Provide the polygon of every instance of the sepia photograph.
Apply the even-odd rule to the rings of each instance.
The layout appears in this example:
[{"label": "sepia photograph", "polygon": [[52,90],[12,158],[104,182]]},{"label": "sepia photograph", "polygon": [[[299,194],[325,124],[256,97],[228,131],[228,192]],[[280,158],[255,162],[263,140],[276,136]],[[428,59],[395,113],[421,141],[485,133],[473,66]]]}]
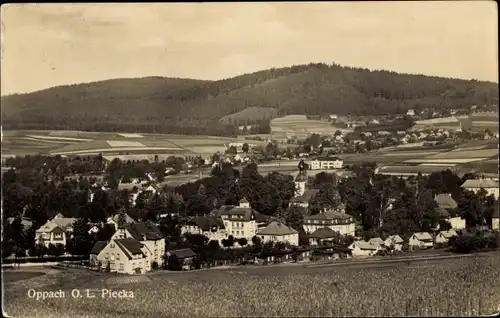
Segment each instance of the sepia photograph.
[{"label": "sepia photograph", "polygon": [[1,5],[1,134],[2,310],[5,317],[490,317],[500,315],[500,282],[498,5],[495,1],[301,1],[293,2],[92,3],[8,4]]}]

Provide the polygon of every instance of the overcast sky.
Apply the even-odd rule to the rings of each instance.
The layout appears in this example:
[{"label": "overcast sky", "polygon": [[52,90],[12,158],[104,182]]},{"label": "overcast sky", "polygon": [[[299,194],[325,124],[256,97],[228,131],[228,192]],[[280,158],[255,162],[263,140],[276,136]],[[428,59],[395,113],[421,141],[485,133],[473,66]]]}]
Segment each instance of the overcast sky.
[{"label": "overcast sky", "polygon": [[2,95],[34,91],[53,86],[115,78],[155,76],[178,77],[215,80],[269,68],[314,62],[336,63],[373,69],[385,69],[403,72],[493,81],[498,82],[497,25],[497,7],[494,1],[448,2],[394,2],[254,3],[102,4],[73,4],[3,5],[1,11],[3,44],[2,49],[1,86]]}]

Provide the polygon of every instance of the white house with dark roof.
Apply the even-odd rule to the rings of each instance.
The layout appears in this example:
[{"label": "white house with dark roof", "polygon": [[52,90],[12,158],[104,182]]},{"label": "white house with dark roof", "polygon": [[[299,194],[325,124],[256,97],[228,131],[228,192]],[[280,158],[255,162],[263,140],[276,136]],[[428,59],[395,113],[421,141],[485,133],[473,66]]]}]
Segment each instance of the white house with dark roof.
[{"label": "white house with dark roof", "polygon": [[423,248],[428,248],[433,247],[434,243],[434,240],[432,236],[427,232],[418,232],[413,234],[410,238],[408,243],[410,247],[416,248],[414,247]]},{"label": "white house with dark roof", "polygon": [[257,232],[256,235],[261,238],[263,243],[269,242],[270,241],[275,243],[280,242],[286,243],[297,246],[299,245],[299,240],[298,233],[295,229],[291,228],[280,222],[276,221],[272,221],[271,223]]},{"label": "white house with dark roof", "polygon": [[100,268],[104,270],[109,267],[109,271],[114,272],[128,274],[143,274],[151,270],[151,257],[149,249],[143,244],[131,237],[128,238],[112,239],[103,247],[102,241],[95,244],[93,249],[91,252],[91,263],[94,267],[100,265]]},{"label": "white house with dark roof", "polygon": [[461,186],[461,187],[474,192],[475,193],[477,193],[481,188],[485,190],[486,191],[488,195],[493,195],[497,200],[499,197],[499,182],[491,179],[482,178],[480,179],[470,179],[465,181]]},{"label": "white house with dark roof", "polygon": [[438,244],[442,244],[446,243],[453,237],[457,236],[458,234],[452,229],[445,231],[440,231],[436,237],[435,242]]},{"label": "white house with dark roof", "polygon": [[228,235],[232,235],[236,239],[245,237],[250,244],[252,237],[256,235],[257,231],[267,225],[268,218],[251,208],[249,201],[245,198],[239,201],[238,206],[228,205],[223,205],[219,210],[215,212],[215,215],[221,218]]},{"label": "white house with dark roof", "polygon": [[128,238],[132,238],[144,245],[150,251],[150,263],[156,262],[159,266],[163,265],[165,252],[165,240],[163,234],[156,225],[149,221],[147,222],[126,224],[115,232],[110,240]]},{"label": "white house with dark roof", "polygon": [[53,219],[48,221],[35,232],[35,243],[42,243],[48,246],[51,244],[61,244],[66,245],[66,241],[72,236],[73,230],[73,224],[76,220],[76,218],[66,218],[60,213],[53,218]]},{"label": "white house with dark roof", "polygon": [[327,209],[317,214],[305,217],[303,223],[303,227],[306,233],[312,233],[320,228],[327,227],[343,235],[348,235],[355,236],[355,223],[354,218],[350,215],[345,213],[345,209],[341,206],[336,209]]},{"label": "white house with dark roof", "polygon": [[196,216],[191,218],[185,222],[181,229],[181,234],[185,234],[187,233],[194,234],[198,234],[206,236],[210,240],[214,240],[220,243],[223,239],[227,239],[228,237],[222,218],[214,215],[206,215],[204,216]]},{"label": "white house with dark roof", "polygon": [[380,249],[381,251],[381,245],[377,244],[373,244],[369,242],[363,241],[355,241],[348,247],[351,251],[351,255],[354,257],[372,256],[376,254]]},{"label": "white house with dark roof", "polygon": [[343,167],[343,161],[341,158],[335,157],[316,157],[309,162],[309,166],[311,170],[318,170],[337,169],[342,169]]}]

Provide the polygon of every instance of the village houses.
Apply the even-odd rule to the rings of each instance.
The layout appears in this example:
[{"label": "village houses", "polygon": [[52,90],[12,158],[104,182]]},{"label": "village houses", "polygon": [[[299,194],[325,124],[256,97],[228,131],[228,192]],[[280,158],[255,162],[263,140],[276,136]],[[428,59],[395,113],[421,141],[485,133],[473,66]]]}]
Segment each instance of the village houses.
[{"label": "village houses", "polygon": [[355,241],[348,247],[351,251],[351,255],[354,257],[363,257],[372,256],[382,249],[381,245],[380,244],[376,244],[364,241]]},{"label": "village houses", "polygon": [[35,243],[42,243],[48,246],[51,244],[55,245],[58,244],[66,245],[67,239],[71,238],[73,231],[73,224],[76,220],[76,218],[68,218],[64,217],[60,212],[53,219],[48,221],[35,232]]},{"label": "village houses", "polygon": [[383,243],[383,245],[388,248],[392,248],[396,251],[402,251],[403,243],[404,245],[404,240],[398,235],[390,235]]},{"label": "village houses", "polygon": [[[115,231],[118,230],[119,226],[119,223],[120,213],[118,213],[110,217],[107,218],[106,223],[114,226],[115,227]],[[127,224],[135,223],[137,222],[126,213],[124,213],[124,223]]]}]

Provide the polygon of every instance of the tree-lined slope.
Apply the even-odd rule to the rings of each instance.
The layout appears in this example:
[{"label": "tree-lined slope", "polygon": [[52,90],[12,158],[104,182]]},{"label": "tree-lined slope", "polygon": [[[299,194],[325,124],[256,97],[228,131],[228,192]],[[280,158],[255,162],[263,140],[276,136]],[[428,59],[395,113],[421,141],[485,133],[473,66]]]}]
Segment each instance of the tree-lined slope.
[{"label": "tree-lined slope", "polygon": [[27,94],[19,94],[2,97],[2,115],[5,127],[51,129],[72,129],[106,131],[129,131],[206,134],[231,134],[235,129],[225,121],[221,125],[221,118],[254,107],[273,108],[276,115],[295,114],[323,115],[330,114],[372,114],[399,113],[411,108],[461,108],[476,104],[498,104],[498,84],[494,83],[432,77],[344,67],[338,65],[311,64],[266,70],[218,81],[207,81],[154,77],[135,79],[119,79],[83,84],[56,87]]}]

